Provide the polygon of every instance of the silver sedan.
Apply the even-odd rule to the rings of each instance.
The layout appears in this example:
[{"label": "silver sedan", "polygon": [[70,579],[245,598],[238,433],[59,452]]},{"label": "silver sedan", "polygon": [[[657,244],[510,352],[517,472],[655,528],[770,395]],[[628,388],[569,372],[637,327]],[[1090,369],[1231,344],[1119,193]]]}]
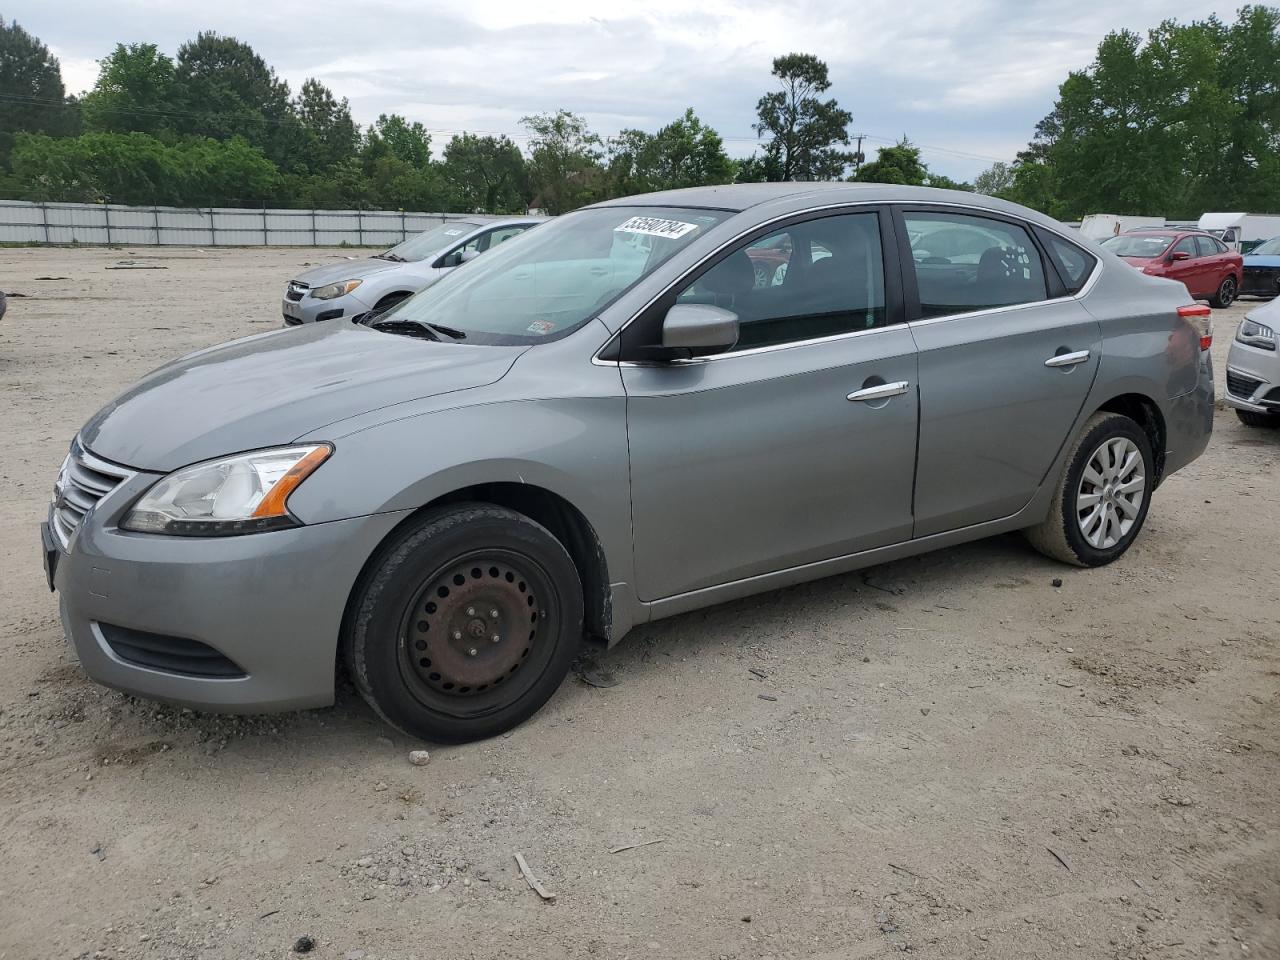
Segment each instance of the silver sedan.
[{"label": "silver sedan", "polygon": [[975,194],[885,185],[788,183],[694,189],[609,201],[551,221],[366,324],[323,323],[234,342],[165,366],[104,407],[74,438],[43,532],[45,562],[72,644],[89,676],[125,691],[207,709],[253,711],[329,704],[339,662],[381,717],[423,739],[454,741],[491,736],[526,719],[556,691],[586,635],[615,643],[639,623],[1008,531],[1024,531],[1034,548],[1069,565],[1100,566],[1121,558],[1139,535],[1160,482],[1201,455],[1211,436],[1214,396],[1208,307],[1191,302],[1182,284],[1145,275],[1037,212]]}]

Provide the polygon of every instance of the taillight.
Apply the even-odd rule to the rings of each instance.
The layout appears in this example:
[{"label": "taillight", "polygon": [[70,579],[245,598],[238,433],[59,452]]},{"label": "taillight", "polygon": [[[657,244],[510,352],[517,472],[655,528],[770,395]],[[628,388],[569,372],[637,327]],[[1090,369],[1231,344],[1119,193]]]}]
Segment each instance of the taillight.
[{"label": "taillight", "polygon": [[1204,351],[1210,349],[1213,337],[1212,311],[1208,305],[1196,303],[1179,307],[1177,311],[1178,315],[1194,325],[1199,331],[1200,350]]}]

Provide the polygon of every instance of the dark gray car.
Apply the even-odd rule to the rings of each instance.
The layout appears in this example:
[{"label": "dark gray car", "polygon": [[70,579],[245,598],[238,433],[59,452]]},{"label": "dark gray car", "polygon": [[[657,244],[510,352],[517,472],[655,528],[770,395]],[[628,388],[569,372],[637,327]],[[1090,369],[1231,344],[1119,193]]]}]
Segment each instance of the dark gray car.
[{"label": "dark gray car", "polygon": [[195,354],[157,371],[107,406],[80,431],[59,477],[43,538],[66,629],[88,674],[122,690],[202,708],[253,711],[329,704],[340,660],[370,703],[394,726],[432,740],[490,736],[529,717],[559,685],[585,634],[615,643],[637,623],[1006,531],[1025,530],[1036,548],[1067,563],[1096,567],[1122,556],[1140,531],[1157,484],[1201,454],[1212,432],[1213,388],[1206,315],[1177,283],[1146,276],[1034,211],[974,194],[876,185],[773,184],[694,189],[612,201],[548,222],[363,326],[345,321],[255,336]]}]

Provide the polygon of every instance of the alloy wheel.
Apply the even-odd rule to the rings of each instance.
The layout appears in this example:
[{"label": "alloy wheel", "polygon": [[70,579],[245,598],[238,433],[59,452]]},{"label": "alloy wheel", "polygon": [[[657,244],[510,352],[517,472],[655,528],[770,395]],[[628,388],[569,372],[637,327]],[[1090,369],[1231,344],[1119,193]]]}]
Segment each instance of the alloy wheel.
[{"label": "alloy wheel", "polygon": [[1086,541],[1096,549],[1110,549],[1126,537],[1140,516],[1146,492],[1146,466],[1141,451],[1133,440],[1122,436],[1106,439],[1090,456],[1081,475],[1075,503],[1078,526]]}]

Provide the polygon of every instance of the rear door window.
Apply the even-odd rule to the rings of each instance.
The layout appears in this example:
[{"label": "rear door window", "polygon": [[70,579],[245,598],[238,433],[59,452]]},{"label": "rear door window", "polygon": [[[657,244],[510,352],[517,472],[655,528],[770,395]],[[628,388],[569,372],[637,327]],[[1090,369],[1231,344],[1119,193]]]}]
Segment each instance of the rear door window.
[{"label": "rear door window", "polygon": [[1210,237],[1206,236],[1197,236],[1196,241],[1200,256],[1214,256],[1222,252],[1219,248],[1220,246],[1217,241]]},{"label": "rear door window", "polygon": [[1048,296],[1044,265],[1026,227],[976,215],[918,211],[903,212],[923,318],[938,317],[1045,300]]}]

